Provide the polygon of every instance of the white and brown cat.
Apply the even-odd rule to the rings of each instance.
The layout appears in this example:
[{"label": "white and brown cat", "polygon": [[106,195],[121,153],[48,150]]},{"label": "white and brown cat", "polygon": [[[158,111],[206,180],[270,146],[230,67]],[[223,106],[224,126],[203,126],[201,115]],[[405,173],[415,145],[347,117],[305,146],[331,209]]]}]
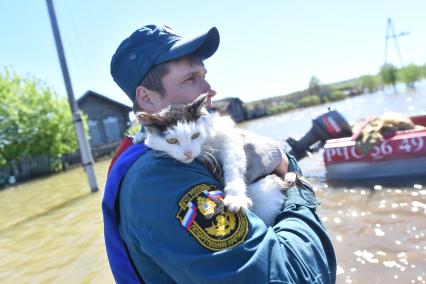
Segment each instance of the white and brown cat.
[{"label": "white and brown cat", "polygon": [[209,164],[218,170],[223,178],[225,196],[223,202],[233,212],[250,209],[268,225],[272,225],[276,216],[280,211],[285,198],[283,192],[284,184],[281,178],[274,174],[274,170],[281,164],[283,154],[278,143],[270,138],[260,136],[253,133],[236,128],[234,122],[230,117],[208,112],[206,108],[206,95],[202,95],[191,104],[181,105],[174,105],[164,108],[161,112],[154,114],[142,113],[138,114],[138,118],[145,128],[146,132],[135,137],[134,143],[143,141],[146,145],[183,163],[190,163],[197,159]]}]

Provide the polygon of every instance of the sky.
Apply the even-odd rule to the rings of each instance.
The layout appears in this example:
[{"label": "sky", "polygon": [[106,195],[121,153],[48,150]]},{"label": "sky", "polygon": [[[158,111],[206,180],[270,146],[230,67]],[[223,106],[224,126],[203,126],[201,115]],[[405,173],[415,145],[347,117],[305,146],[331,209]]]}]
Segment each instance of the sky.
[{"label": "sky", "polygon": [[[301,0],[297,1],[281,0],[272,1],[226,0],[206,1],[184,0],[179,1],[105,0],[54,0],[56,12],[74,92],[76,99],[90,89],[129,106],[130,101],[112,79],[109,72],[110,60],[118,45],[135,30],[147,24],[156,23],[173,27],[177,33],[183,36],[192,36],[215,26],[219,29],[221,41],[218,51],[205,63],[208,70],[207,79],[218,94],[215,98],[238,97],[246,102],[289,93],[307,88],[310,78],[314,75],[323,83],[332,83],[357,77],[366,74],[376,74],[384,61],[385,39],[387,19],[392,18],[396,33],[409,32],[407,36],[397,38],[404,63],[426,64],[426,0],[361,0],[355,1],[333,0],[315,1]],[[61,96],[67,96],[48,15],[46,2],[42,0],[0,0],[0,73],[6,67],[21,75],[41,79]],[[400,67],[401,63],[392,40],[389,44],[388,61]]]}]

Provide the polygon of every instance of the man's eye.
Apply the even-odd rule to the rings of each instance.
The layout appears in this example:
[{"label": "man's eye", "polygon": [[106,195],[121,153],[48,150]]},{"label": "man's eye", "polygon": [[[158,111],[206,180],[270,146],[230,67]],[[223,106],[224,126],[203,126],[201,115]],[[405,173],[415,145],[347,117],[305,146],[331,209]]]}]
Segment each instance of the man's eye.
[{"label": "man's eye", "polygon": [[174,144],[178,143],[178,140],[175,138],[170,138],[166,140],[169,144]]},{"label": "man's eye", "polygon": [[190,77],[185,80],[185,81],[190,83],[194,83],[195,81],[195,77]]},{"label": "man's eye", "polygon": [[193,134],[191,138],[192,139],[197,139],[195,138],[199,137],[200,133],[198,132],[197,132]]}]

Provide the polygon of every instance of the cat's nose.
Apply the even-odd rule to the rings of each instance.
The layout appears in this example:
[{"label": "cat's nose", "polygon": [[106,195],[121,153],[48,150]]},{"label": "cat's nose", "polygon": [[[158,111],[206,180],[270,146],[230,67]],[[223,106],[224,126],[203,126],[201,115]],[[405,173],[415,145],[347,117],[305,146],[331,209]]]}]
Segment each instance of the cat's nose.
[{"label": "cat's nose", "polygon": [[188,151],[184,152],[185,157],[189,159],[192,158],[192,151]]}]

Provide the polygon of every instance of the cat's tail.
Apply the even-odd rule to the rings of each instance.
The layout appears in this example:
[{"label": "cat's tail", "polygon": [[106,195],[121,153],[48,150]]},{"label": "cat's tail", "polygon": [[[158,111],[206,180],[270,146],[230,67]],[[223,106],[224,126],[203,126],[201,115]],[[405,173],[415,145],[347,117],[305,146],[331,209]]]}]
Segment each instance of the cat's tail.
[{"label": "cat's tail", "polygon": [[247,190],[247,196],[253,201],[253,205],[251,211],[261,218],[267,226],[272,226],[276,217],[281,211],[283,205],[286,198],[285,191],[284,193],[285,186],[284,181],[276,175],[271,174],[255,182],[248,185]]}]

